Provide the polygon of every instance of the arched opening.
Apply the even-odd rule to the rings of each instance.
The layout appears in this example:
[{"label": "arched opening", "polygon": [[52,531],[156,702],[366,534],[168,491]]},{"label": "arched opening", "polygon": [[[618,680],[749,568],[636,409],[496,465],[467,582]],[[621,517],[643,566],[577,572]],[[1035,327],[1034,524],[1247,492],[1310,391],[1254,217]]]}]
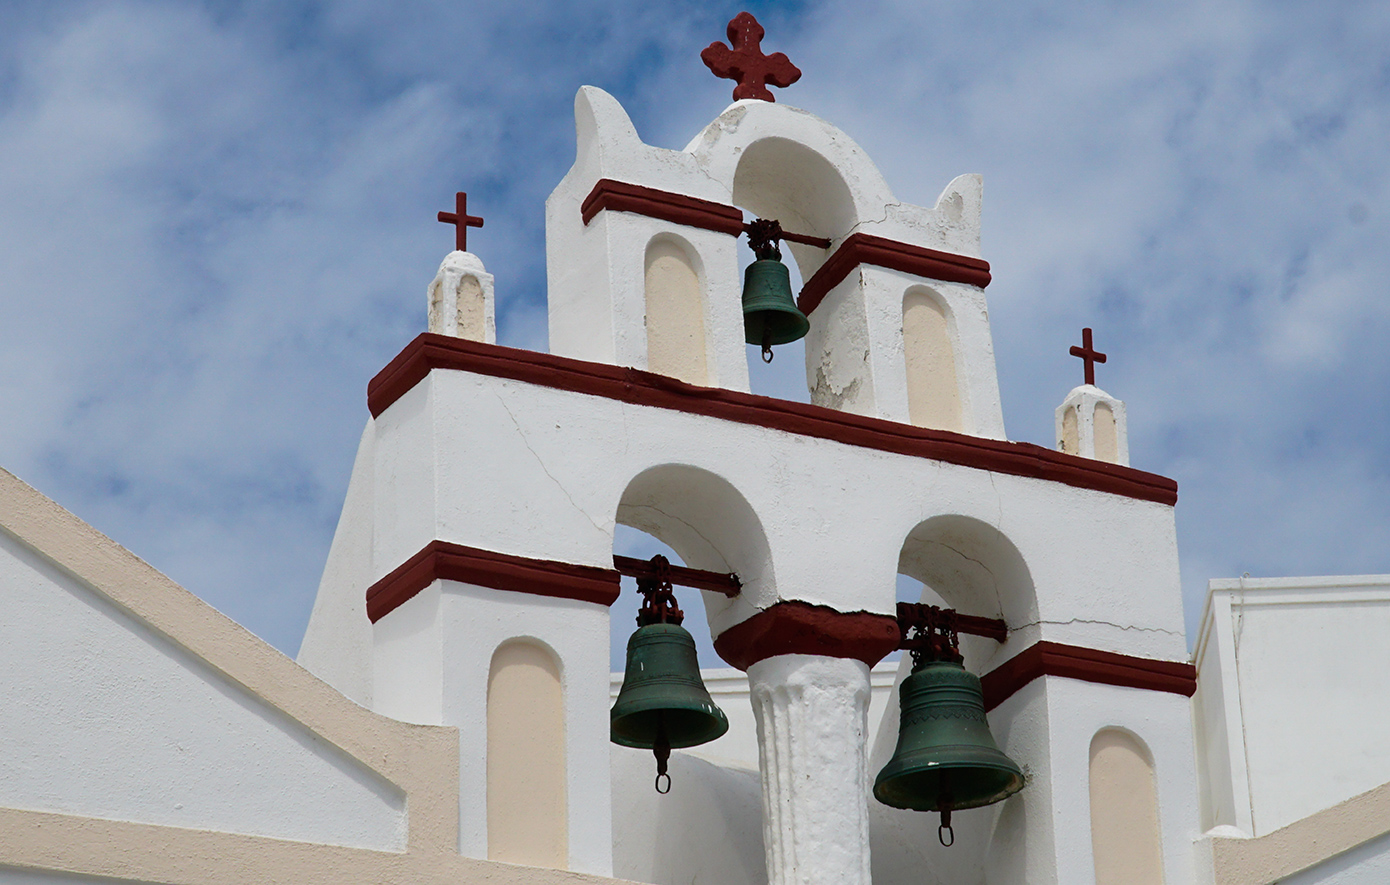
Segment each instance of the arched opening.
[{"label": "arched opening", "polygon": [[[815,150],[793,140],[769,136],[747,145],[739,158],[733,181],[733,202],[756,217],[779,220],[784,230],[828,238],[842,236],[852,228],[857,218],[852,193],[834,164]],[[773,365],[763,365],[758,346],[747,347],[751,388],[758,393],[801,402],[811,401],[810,391],[814,383],[808,368],[805,340],[778,347]],[[804,280],[809,279],[829,257],[829,250],[807,245],[783,242],[783,259],[791,272],[793,293],[799,293]],[[753,260],[752,252],[743,247],[741,264],[745,267]]]},{"label": "arched opening", "polygon": [[644,265],[645,316],[648,370],[695,384],[707,385],[706,313],[702,282],[695,253],[684,241],[671,234],[655,237],[647,246]]},{"label": "arched opening", "polygon": [[[680,796],[661,796],[652,791],[653,761],[652,752],[613,745],[610,749],[616,800],[614,806],[614,875],[654,883],[689,881],[689,872],[677,880],[675,870],[702,869],[701,880],[751,882],[765,876],[762,831],[754,816],[751,826],[729,827],[729,820],[748,820],[759,806],[757,731],[745,681],[727,674],[705,684],[713,699],[729,718],[730,732],[711,742],[671,753],[670,772]],[[674,564],[720,572],[736,572],[743,581],[745,597],[774,592],[769,552],[761,525],[746,499],[726,480],[706,470],[683,464],[662,464],[644,470],[630,481],[617,508],[614,553],[644,559],[661,552]],[[751,603],[678,585],[675,593],[685,616],[684,625],[695,640],[701,670],[728,668],[713,649],[712,635]],[[613,692],[618,690],[639,603],[633,579],[623,578],[621,595],[610,609],[612,621]]]},{"label": "arched opening", "polygon": [[490,665],[487,696],[487,826],[489,859],[557,869],[568,869],[568,839],[565,728],[560,662],[553,651],[534,639],[514,639],[501,644],[494,653]]},{"label": "arched opening", "polygon": [[1116,728],[1107,728],[1097,733],[1091,742],[1089,781],[1092,845],[1097,885],[1162,885],[1163,875],[1156,783],[1151,754],[1141,740],[1130,733]]},{"label": "arched opening", "polygon": [[[919,523],[908,535],[900,552],[899,573],[922,583],[924,602],[947,606],[965,614],[1002,619],[1012,627],[1037,621],[1037,606],[1034,586],[1027,564],[1013,543],[995,527],[973,518],[959,515],[940,515]],[[1000,645],[990,639],[962,636],[961,640],[967,668],[978,674],[986,671]]]},{"label": "arched opening", "polygon": [[702,468],[681,464],[662,464],[644,470],[630,481],[620,499],[615,522],[645,532],[669,547],[689,567],[713,571],[738,573],[744,585],[739,596],[731,599],[710,591],[702,591],[711,629],[716,635],[729,625],[777,601],[770,551],[761,522],[742,494],[724,478]]},{"label": "arched opening", "polygon": [[910,421],[913,425],[959,432],[963,432],[961,395],[958,382],[952,320],[948,309],[937,292],[923,286],[913,286],[904,294],[902,314],[902,328]]}]

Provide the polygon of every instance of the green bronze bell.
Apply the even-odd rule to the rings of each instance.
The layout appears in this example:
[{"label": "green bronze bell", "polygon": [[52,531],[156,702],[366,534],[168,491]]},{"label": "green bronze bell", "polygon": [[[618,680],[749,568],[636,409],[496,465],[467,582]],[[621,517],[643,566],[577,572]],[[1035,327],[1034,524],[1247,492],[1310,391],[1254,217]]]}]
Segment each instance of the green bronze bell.
[{"label": "green bronze bell", "polygon": [[[703,744],[725,735],[729,726],[725,714],[715,705],[700,677],[695,644],[692,635],[679,624],[683,617],[676,605],[668,583],[654,588],[639,580],[639,588],[648,598],[638,615],[638,628],[629,639],[623,685],[610,712],[610,737],[613,742],[623,746],[653,750],[658,763],[657,792],[669,792],[670,779],[666,772],[670,750]],[[666,790],[660,789],[665,777]]]},{"label": "green bronze bell", "polygon": [[791,289],[789,269],[778,258],[760,258],[746,268],[742,299],[746,343],[757,345],[779,345],[802,339],[810,329],[809,321],[796,305]]},{"label": "green bronze bell", "polygon": [[1000,801],[1023,789],[1024,779],[1020,767],[999,749],[987,726],[980,680],[956,660],[927,660],[916,665],[900,687],[901,720],[898,742],[893,757],[879,773],[872,788],[876,800],[896,808],[942,812],[941,839],[945,845],[952,810],[979,807]]},{"label": "green bronze bell", "polygon": [[750,245],[754,250],[757,259],[746,268],[742,297],[746,343],[763,347],[764,360],[771,361],[771,346],[789,343],[803,338],[810,329],[809,319],[797,307],[791,288],[789,269],[782,262],[776,239],[783,234],[777,222],[760,220],[750,225]]}]

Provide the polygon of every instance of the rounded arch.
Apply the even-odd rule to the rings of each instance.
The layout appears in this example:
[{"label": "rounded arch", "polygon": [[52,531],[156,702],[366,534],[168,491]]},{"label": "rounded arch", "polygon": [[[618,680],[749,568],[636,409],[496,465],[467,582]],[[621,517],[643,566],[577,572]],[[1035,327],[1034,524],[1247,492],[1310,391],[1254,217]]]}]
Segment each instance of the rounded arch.
[{"label": "rounded arch", "polygon": [[968,411],[963,390],[959,382],[960,373],[957,363],[957,333],[953,311],[939,292],[925,285],[913,285],[904,290],[902,309],[902,330],[909,418],[914,425],[959,432],[969,432],[964,419]]},{"label": "rounded arch", "polygon": [[947,605],[963,613],[1004,619],[1011,629],[1038,620],[1036,592],[1027,563],[1012,541],[995,527],[975,518],[954,514],[933,516],[919,523],[908,534],[900,551],[898,572],[920,581]]},{"label": "rounded arch", "polygon": [[1163,885],[1162,849],[1155,773],[1152,753],[1144,741],[1128,729],[1111,726],[1098,730],[1091,740],[1089,755],[1089,790],[1093,857],[1097,885]]},{"label": "rounded arch", "polygon": [[707,335],[707,310],[704,275],[697,250],[684,238],[664,231],[648,240],[644,256],[644,299],[648,370],[696,384],[709,384]]},{"label": "rounded arch", "polygon": [[[855,202],[848,185],[832,161],[805,144],[781,136],[768,136],[753,142],[744,149],[735,169],[732,184],[732,202],[761,218],[778,219],[785,230],[833,239],[845,235],[857,221]],[[803,279],[809,279],[829,255],[825,249],[784,242],[796,262]]]},{"label": "rounded arch", "polygon": [[487,689],[486,722],[487,835],[489,859],[562,869],[568,867],[568,842],[566,750],[566,729],[561,658],[550,645],[532,636],[510,637],[497,645],[490,660]]},{"label": "rounded arch", "polygon": [[760,519],[741,492],[723,477],[693,465],[672,463],[649,467],[633,477],[621,495],[615,521],[650,534],[674,550],[689,567],[738,574],[744,586],[741,595],[733,600],[705,591],[704,601],[711,626],[726,626],[739,608],[745,611],[766,606],[777,600],[770,548]]}]

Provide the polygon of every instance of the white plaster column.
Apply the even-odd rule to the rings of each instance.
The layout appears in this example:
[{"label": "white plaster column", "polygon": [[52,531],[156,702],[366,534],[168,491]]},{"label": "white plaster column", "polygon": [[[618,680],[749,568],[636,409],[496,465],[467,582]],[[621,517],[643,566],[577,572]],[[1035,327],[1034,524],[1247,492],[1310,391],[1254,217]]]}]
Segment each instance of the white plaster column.
[{"label": "white plaster column", "polygon": [[870,695],[869,669],[861,660],[790,653],[765,659],[748,667],[752,706],[757,724],[763,797],[763,832],[770,885],[870,885],[866,710]]}]

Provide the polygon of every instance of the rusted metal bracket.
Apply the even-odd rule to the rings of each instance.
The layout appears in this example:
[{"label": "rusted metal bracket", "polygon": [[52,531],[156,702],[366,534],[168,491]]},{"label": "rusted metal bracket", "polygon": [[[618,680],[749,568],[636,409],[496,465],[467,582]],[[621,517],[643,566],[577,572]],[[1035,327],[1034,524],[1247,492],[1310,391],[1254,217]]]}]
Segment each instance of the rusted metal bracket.
[{"label": "rusted metal bracket", "polygon": [[[741,593],[741,582],[736,574],[715,572],[668,564],[668,579],[672,584],[717,592],[731,598]],[[660,580],[662,576],[654,562],[625,556],[615,555],[613,559],[615,569],[622,575],[646,581]]]},{"label": "rusted metal bracket", "polygon": [[944,656],[958,654],[958,633],[964,633],[986,637],[1001,643],[1007,639],[1008,629],[1005,621],[961,614],[952,609],[929,605],[898,602],[897,617],[901,636],[899,648],[932,659],[940,659]]},{"label": "rusted metal bracket", "polygon": [[800,234],[784,231],[776,220],[758,219],[752,222],[745,223],[743,229],[750,237],[750,248],[757,252],[760,243],[766,243],[770,238],[774,243],[778,240],[829,249],[831,243],[831,239],[805,234]]}]

